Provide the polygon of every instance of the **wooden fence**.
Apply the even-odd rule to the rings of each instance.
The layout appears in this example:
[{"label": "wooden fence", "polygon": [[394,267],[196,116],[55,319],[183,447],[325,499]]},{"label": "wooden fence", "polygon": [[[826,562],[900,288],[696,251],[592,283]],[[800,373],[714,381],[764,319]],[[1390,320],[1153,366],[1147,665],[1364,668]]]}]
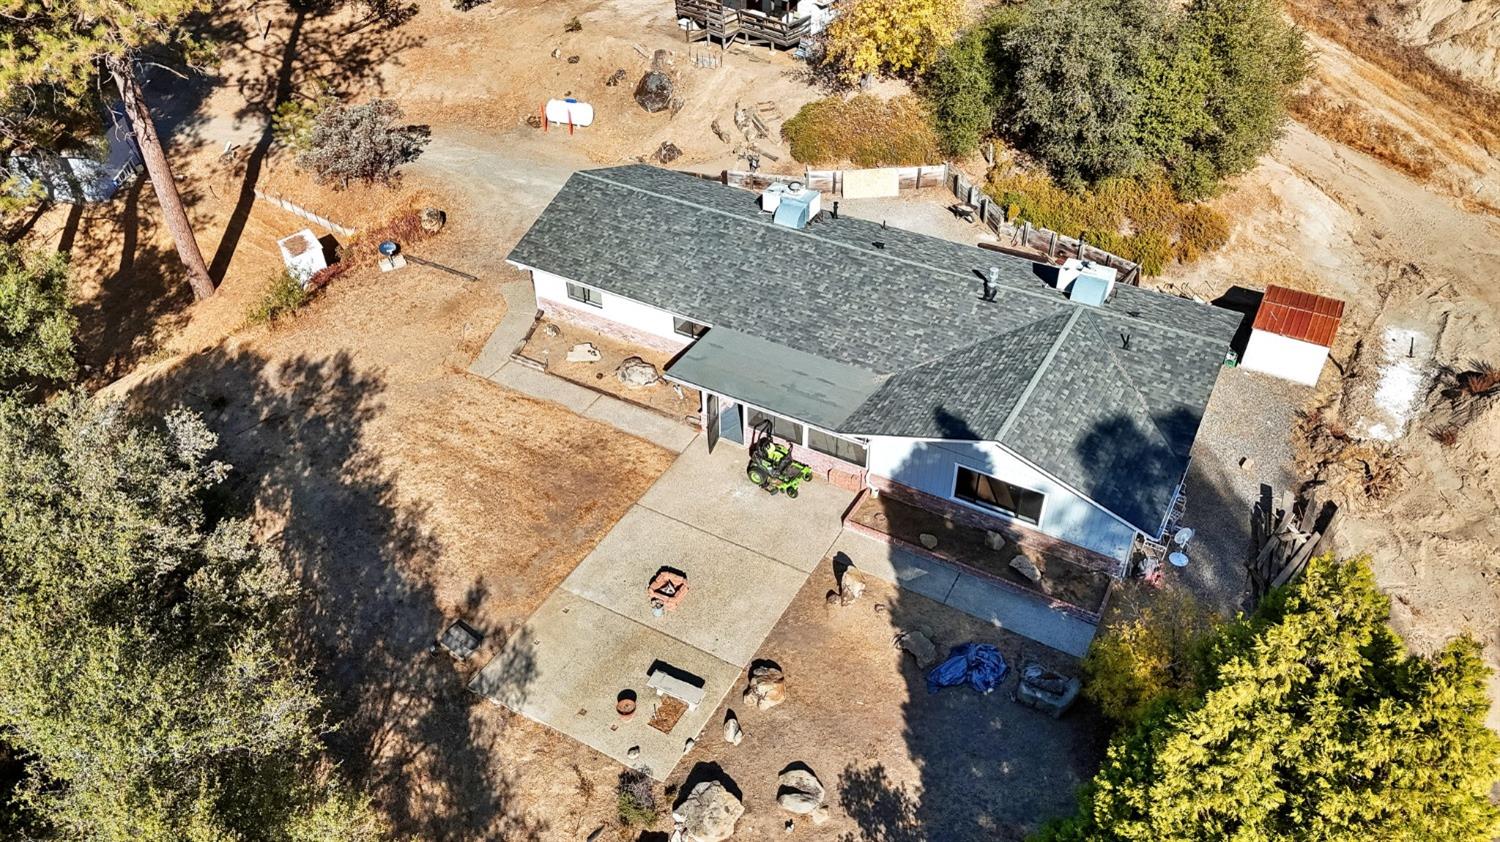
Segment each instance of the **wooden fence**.
[{"label": "wooden fence", "polygon": [[[728,170],[723,170],[719,178],[722,184],[749,189],[763,189],[773,183],[801,182],[808,188],[842,196],[845,173],[864,171],[858,170],[808,169],[801,175],[787,175]],[[949,181],[949,170],[946,164],[877,169],[896,169],[899,190],[908,190],[942,186]]]},{"label": "wooden fence", "polygon": [[975,208],[976,216],[1000,237],[1002,243],[995,250],[1058,264],[1069,258],[1089,260],[1118,269],[1120,282],[1139,286],[1140,268],[1138,264],[1075,239],[1044,228],[1035,227],[1028,223],[1015,224],[1005,220],[1005,209],[965,177],[962,172],[950,171],[946,181],[952,194],[962,202]]}]

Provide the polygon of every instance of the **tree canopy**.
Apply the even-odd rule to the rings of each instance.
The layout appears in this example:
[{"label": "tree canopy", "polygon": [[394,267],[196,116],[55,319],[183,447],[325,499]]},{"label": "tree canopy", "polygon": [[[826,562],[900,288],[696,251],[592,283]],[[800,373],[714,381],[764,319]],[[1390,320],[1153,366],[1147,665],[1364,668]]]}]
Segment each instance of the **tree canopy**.
[{"label": "tree canopy", "polygon": [[1325,556],[1309,564],[1302,581],[1273,593],[1253,616],[1223,626],[1211,641],[1201,687],[1162,702],[1111,743],[1103,767],[1082,794],[1079,814],[1042,832],[1046,840],[1328,840],[1410,842],[1441,839],[1486,842],[1500,832],[1500,809],[1488,799],[1500,758],[1500,738],[1485,727],[1487,670],[1475,640],[1462,636],[1428,658],[1409,654],[1387,623],[1389,605],[1363,559],[1342,563]]},{"label": "tree canopy", "polygon": [[195,415],[178,410],[158,422],[132,416],[122,406],[68,393],[44,405],[0,401],[0,637],[0,733],[29,760],[17,799],[58,837],[105,840],[375,840],[383,831],[363,798],[344,787],[321,752],[320,736],[329,729],[307,673],[280,648],[297,591],[271,553],[252,544],[247,523],[209,517],[202,498],[229,470],[209,457],[216,439]]},{"label": "tree canopy", "polygon": [[827,33],[825,61],[837,70],[846,81],[853,82],[866,74],[921,75],[929,69],[960,26],[963,0],[851,0],[842,5],[839,15],[830,23]]},{"label": "tree canopy", "polygon": [[76,320],[70,312],[69,283],[66,261],[61,255],[26,251],[15,245],[0,244],[0,387],[38,381],[65,381],[76,372],[73,355]]}]

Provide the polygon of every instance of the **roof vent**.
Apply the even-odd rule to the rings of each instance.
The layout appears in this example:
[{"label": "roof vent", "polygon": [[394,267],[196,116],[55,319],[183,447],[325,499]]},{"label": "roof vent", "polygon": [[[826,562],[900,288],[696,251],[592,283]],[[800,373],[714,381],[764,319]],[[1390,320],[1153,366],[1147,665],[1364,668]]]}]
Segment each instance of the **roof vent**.
[{"label": "roof vent", "polygon": [[1117,269],[1086,260],[1068,259],[1059,267],[1057,277],[1057,288],[1069,296],[1074,301],[1095,306],[1103,305],[1112,297],[1118,273]]},{"label": "roof vent", "polygon": [[983,285],[982,300],[989,302],[993,302],[998,292],[998,285],[1000,277],[1000,268],[991,266],[983,273]]}]

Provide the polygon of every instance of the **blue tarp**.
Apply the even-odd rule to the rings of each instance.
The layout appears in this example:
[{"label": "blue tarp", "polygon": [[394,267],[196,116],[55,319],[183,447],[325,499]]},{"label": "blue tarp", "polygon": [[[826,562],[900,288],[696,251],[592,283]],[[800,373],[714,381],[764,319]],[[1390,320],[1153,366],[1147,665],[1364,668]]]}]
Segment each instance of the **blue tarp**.
[{"label": "blue tarp", "polygon": [[997,686],[1007,673],[1008,667],[1003,657],[994,645],[986,644],[967,643],[954,647],[950,652],[949,658],[932,669],[927,676],[928,693],[935,693],[945,687],[956,686],[966,683],[980,693],[989,693]]}]

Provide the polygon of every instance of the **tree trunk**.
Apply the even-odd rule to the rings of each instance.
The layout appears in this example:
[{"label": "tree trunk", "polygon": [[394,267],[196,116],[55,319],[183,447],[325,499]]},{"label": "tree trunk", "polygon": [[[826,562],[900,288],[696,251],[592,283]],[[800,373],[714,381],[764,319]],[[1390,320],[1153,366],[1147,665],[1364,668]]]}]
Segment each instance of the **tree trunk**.
[{"label": "tree trunk", "polygon": [[215,286],[191,228],[170,166],[143,98],[140,86],[128,57],[111,58],[106,64],[117,85],[136,140],[164,217],[196,298],[202,300],[214,295]]}]

